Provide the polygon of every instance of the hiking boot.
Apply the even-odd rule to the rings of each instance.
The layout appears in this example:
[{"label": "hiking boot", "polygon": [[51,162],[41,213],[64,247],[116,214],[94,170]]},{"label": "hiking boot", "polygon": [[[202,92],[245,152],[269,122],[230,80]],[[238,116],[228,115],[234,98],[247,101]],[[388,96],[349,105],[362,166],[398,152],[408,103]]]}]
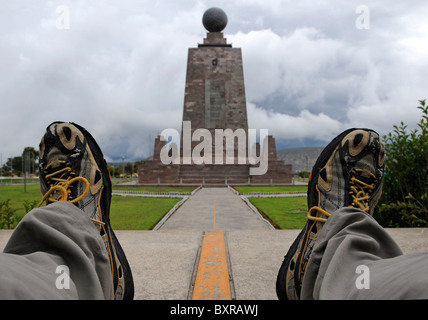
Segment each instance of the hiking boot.
[{"label": "hiking boot", "polygon": [[384,147],[377,133],[368,129],[349,129],[338,136],[322,151],[311,172],[308,187],[308,218],[307,223],[294,242],[285,257],[277,277],[276,288],[278,298],[282,300],[292,300],[299,299],[305,271],[315,242],[329,216],[342,207],[355,207],[371,215],[381,195],[381,190],[384,168]]},{"label": "hiking boot", "polygon": [[73,123],[55,122],[47,127],[45,135],[41,138],[39,161],[40,188],[43,195],[43,199],[39,206],[44,203],[48,204],[59,201],[68,201],[74,204],[80,209],[95,223],[105,244],[110,259],[115,299],[133,299],[134,289],[132,273],[124,252],[110,225],[109,213],[111,200],[111,181],[109,171],[101,150],[92,136],[82,127]]}]

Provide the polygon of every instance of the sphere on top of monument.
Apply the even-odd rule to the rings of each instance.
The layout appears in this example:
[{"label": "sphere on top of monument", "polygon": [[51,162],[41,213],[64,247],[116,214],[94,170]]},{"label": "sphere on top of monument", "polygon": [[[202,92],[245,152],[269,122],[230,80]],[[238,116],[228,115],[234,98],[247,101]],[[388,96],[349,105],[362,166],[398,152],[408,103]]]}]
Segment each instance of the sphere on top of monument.
[{"label": "sphere on top of monument", "polygon": [[223,10],[222,9],[213,7],[207,10],[206,11],[203,16],[202,20],[203,24],[207,31],[212,32],[221,32],[226,26],[228,21],[227,16]]}]

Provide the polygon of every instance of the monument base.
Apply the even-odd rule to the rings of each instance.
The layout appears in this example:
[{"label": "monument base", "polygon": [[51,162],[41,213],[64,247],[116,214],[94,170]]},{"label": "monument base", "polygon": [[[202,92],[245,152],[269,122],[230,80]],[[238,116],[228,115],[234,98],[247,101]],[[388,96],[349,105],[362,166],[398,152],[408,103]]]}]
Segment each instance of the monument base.
[{"label": "monument base", "polygon": [[288,185],[292,183],[292,169],[291,165],[285,165],[281,160],[269,161],[269,166],[267,172],[263,175],[249,175],[251,165],[245,164],[225,164],[221,165],[209,164],[179,164],[172,164],[166,165],[159,161],[148,161],[139,167],[138,176],[139,178],[138,183],[141,185],[212,185],[220,186],[233,185]]}]

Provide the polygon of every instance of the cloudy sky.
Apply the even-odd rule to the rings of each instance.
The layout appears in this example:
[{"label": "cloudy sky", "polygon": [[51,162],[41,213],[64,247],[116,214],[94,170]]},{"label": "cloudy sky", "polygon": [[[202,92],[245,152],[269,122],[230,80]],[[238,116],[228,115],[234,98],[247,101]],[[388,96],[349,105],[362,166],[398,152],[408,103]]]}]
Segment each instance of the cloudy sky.
[{"label": "cloudy sky", "polygon": [[50,0],[0,0],[0,152],[4,163],[8,157],[20,155],[26,146],[37,147],[47,125],[56,120],[77,122],[87,128],[98,141],[108,160],[138,160],[149,155],[149,141],[164,129],[181,127],[187,53],[188,47],[196,47],[207,34],[201,23],[203,13],[210,7],[220,7],[226,12],[229,21],[224,33],[229,43],[242,49],[243,54],[249,128],[266,129],[276,138],[278,148],[325,145],[340,132],[350,127],[370,127],[384,135],[402,121],[414,128],[419,119],[418,100],[428,98],[428,1],[373,0],[369,2],[333,0],[220,0],[216,1],[204,0]]}]

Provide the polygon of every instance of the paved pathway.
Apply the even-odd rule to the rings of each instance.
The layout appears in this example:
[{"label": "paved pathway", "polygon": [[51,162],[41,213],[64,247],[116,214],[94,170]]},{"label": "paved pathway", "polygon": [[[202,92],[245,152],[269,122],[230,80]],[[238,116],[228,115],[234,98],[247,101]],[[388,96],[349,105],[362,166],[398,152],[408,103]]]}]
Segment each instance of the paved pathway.
[{"label": "paved pathway", "polygon": [[213,300],[232,299],[236,297],[235,289],[235,280],[232,273],[228,242],[224,232],[236,230],[246,230],[246,232],[271,230],[270,224],[257,213],[250,209],[237,195],[227,188],[204,188],[200,190],[186,201],[158,230],[162,231],[187,230],[197,230],[204,231],[203,238],[195,262],[188,292],[188,299],[201,300],[206,299]]},{"label": "paved pathway", "polygon": [[226,231],[233,230],[270,230],[269,224],[253,211],[235,194],[227,188],[221,187],[219,188],[203,188],[197,192],[186,201],[160,228],[161,231],[174,230],[222,230]]}]

